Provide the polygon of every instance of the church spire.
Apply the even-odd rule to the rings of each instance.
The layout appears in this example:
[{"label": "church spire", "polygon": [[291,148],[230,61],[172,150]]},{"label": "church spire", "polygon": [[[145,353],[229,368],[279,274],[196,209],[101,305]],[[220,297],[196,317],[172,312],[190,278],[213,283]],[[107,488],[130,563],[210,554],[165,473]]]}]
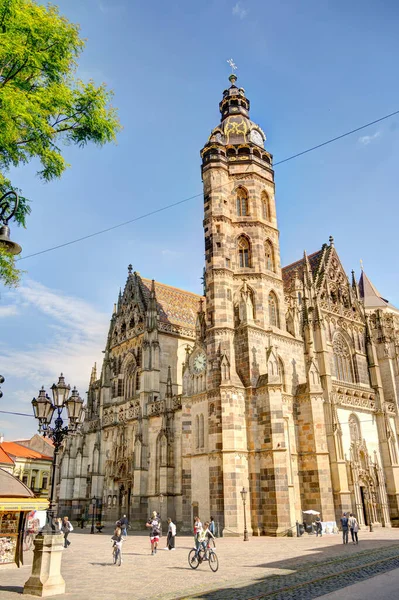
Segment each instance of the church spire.
[{"label": "church spire", "polygon": [[205,341],[206,333],[206,325],[205,314],[203,308],[203,298],[200,298],[199,303],[199,308],[197,313],[196,324],[196,337],[198,341]]},{"label": "church spire", "polygon": [[157,328],[158,320],[157,302],[156,297],[155,286],[155,282],[156,281],[152,280],[150,296],[148,303],[147,312],[147,330],[152,331]]},{"label": "church spire", "polygon": [[94,384],[96,382],[97,378],[97,374],[96,363],[94,363],[94,365],[92,368],[90,380],[90,385]]}]

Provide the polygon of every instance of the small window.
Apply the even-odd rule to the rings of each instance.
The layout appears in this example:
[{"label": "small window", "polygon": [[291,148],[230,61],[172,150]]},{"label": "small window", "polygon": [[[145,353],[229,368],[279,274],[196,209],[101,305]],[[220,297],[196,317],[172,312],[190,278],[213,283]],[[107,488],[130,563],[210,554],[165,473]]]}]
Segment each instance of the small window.
[{"label": "small window", "polygon": [[268,239],[265,243],[265,251],[266,269],[270,271],[275,272],[275,271],[274,249],[272,244]]},{"label": "small window", "polygon": [[250,245],[248,239],[243,236],[239,238],[238,242],[239,262],[239,266],[242,267],[249,267],[250,265]]},{"label": "small window", "polygon": [[220,233],[220,225],[217,225],[216,228],[216,232],[219,233]]},{"label": "small window", "polygon": [[236,203],[237,215],[240,216],[246,216],[249,214],[248,207],[248,197],[247,193],[243,188],[239,188],[237,191]]},{"label": "small window", "polygon": [[268,301],[269,315],[269,322],[270,326],[279,327],[278,320],[278,306],[277,299],[274,293],[275,292],[270,292]]},{"label": "small window", "polygon": [[216,243],[217,248],[221,248],[221,243],[219,242]]},{"label": "small window", "polygon": [[230,268],[231,262],[229,258],[224,259],[226,260],[226,267],[229,268]]},{"label": "small window", "polygon": [[269,198],[266,192],[262,192],[261,197],[262,217],[262,218],[266,220],[270,220],[270,203]]},{"label": "small window", "polygon": [[22,482],[26,485],[28,485],[28,476],[24,475],[22,479]]},{"label": "small window", "polygon": [[48,486],[48,479],[47,477],[43,477],[42,484],[42,489],[47,490]]},{"label": "small window", "polygon": [[227,289],[227,299],[231,301],[232,300],[232,296],[231,289]]}]

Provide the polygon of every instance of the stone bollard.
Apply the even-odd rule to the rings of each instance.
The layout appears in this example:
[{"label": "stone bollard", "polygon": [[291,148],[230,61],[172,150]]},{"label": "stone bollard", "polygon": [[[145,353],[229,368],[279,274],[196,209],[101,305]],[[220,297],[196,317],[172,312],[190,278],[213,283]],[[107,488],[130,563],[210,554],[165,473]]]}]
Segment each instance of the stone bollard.
[{"label": "stone bollard", "polygon": [[23,593],[43,597],[51,596],[65,593],[65,582],[61,574],[61,562],[64,544],[64,539],[62,533],[53,533],[42,531],[36,537],[34,543],[34,555],[31,575],[24,587]]}]

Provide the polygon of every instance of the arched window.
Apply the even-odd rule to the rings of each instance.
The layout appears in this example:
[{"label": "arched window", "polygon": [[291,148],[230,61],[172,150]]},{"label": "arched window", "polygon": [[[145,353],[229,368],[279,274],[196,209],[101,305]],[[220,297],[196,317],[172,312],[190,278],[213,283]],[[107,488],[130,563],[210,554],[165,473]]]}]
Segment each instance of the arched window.
[{"label": "arched window", "polygon": [[275,272],[274,250],[272,243],[268,240],[265,243],[265,251],[266,269],[270,271]]},{"label": "arched window", "polygon": [[250,267],[251,260],[250,245],[249,240],[245,236],[241,236],[238,240],[239,265],[241,267]]},{"label": "arched window", "polygon": [[200,436],[199,434],[200,440],[200,448],[204,448],[204,416],[202,413],[200,416]]},{"label": "arched window", "polygon": [[274,292],[270,292],[268,300],[269,321],[269,325],[272,326],[279,327],[278,301],[276,296]]},{"label": "arched window", "polygon": [[135,390],[136,393],[140,391],[140,372],[138,371],[136,371],[136,375]]},{"label": "arched window", "polygon": [[197,414],[196,419],[196,425],[195,429],[196,439],[196,448],[199,449],[200,445],[200,430],[199,421],[199,417]]},{"label": "arched window", "polygon": [[348,421],[349,425],[350,433],[350,438],[352,442],[360,442],[361,440],[361,435],[360,424],[359,420],[357,416],[353,414],[351,414]]},{"label": "arched window", "polygon": [[237,191],[236,202],[237,216],[246,216],[249,214],[248,205],[248,195],[245,189],[241,188],[240,187]]},{"label": "arched window", "polygon": [[350,349],[347,342],[341,334],[337,334],[334,339],[333,345],[335,376],[338,380],[353,383],[354,379],[352,361]]},{"label": "arched window", "polygon": [[266,220],[270,220],[270,209],[269,198],[266,192],[262,192],[261,197],[262,218]]}]

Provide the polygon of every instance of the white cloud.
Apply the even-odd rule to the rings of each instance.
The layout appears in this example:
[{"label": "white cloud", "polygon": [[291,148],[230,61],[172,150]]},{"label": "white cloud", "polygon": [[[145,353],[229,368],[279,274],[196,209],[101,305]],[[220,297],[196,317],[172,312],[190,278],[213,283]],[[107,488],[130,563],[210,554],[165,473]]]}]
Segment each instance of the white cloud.
[{"label": "white cloud", "polygon": [[358,139],[359,143],[366,145],[370,144],[372,142],[382,134],[380,133],[382,132],[378,131],[372,135],[367,135],[363,136]]},{"label": "white cloud", "polygon": [[233,16],[235,16],[241,19],[243,19],[247,16],[248,12],[244,7],[241,2],[238,1],[234,6],[233,5],[232,12]]},{"label": "white cloud", "polygon": [[[58,291],[50,289],[34,281],[29,281],[14,292],[16,301],[23,304],[49,318],[48,328],[44,328],[41,337],[34,343],[26,344],[23,349],[13,348],[9,345],[2,347],[2,369],[5,374],[24,379],[24,386],[30,390],[27,400],[37,393],[37,389],[43,384],[47,389],[58,376],[63,371],[69,384],[77,386],[83,398],[88,386],[91,368],[96,360],[100,369],[101,353],[105,345],[110,316],[100,312],[88,302],[73,296],[68,296]],[[20,397],[20,393],[15,390],[16,395]]]},{"label": "white cloud", "polygon": [[18,312],[17,306],[13,305],[8,305],[6,306],[0,306],[0,318],[14,316],[19,313]]}]

